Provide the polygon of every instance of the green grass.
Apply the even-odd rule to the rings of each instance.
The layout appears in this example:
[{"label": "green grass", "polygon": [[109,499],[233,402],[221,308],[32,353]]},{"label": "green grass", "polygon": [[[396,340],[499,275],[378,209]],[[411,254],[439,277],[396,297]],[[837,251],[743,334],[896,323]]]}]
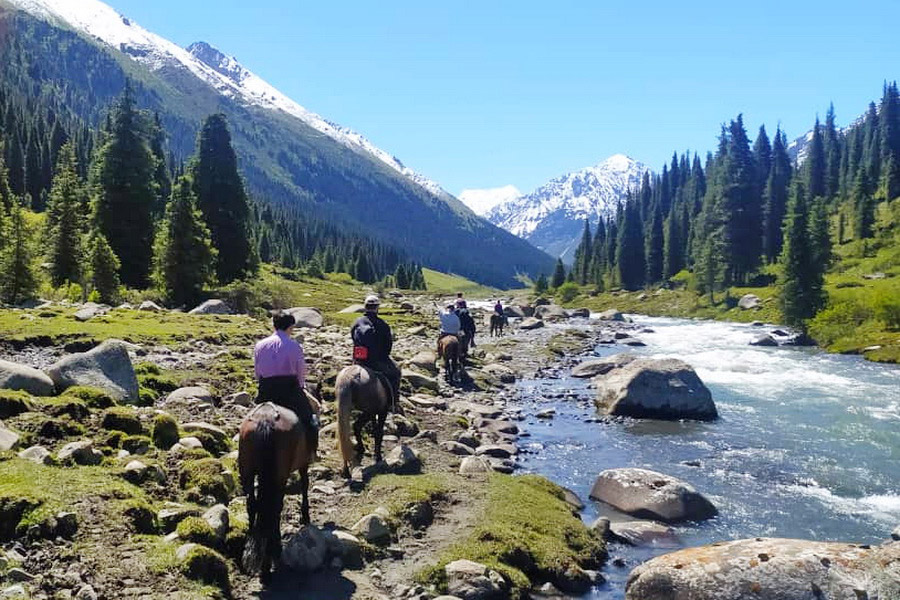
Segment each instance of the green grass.
[{"label": "green grass", "polygon": [[379,506],[384,506],[394,518],[399,515],[410,505],[421,502],[430,502],[444,496],[449,492],[450,486],[445,475],[438,473],[400,476],[391,474],[379,475],[373,478],[368,484],[364,493],[364,502],[359,517],[364,516]]},{"label": "green grass", "polygon": [[593,535],[564,501],[561,488],[544,478],[535,475],[511,476],[494,473],[488,477],[487,505],[472,533],[447,549],[436,564],[421,571],[417,576],[421,581],[435,584],[441,589],[447,588],[444,568],[450,561],[466,559],[481,563],[503,574],[513,585],[513,597],[522,597],[533,584],[546,580],[554,581],[569,569],[581,567],[596,568],[605,557],[605,544],[601,539]]},{"label": "green grass", "polygon": [[423,268],[423,272],[428,292],[443,294],[454,294],[458,292],[462,292],[467,296],[482,298],[490,297],[498,294],[499,290],[479,284],[463,277],[451,274],[447,274],[425,268]]}]

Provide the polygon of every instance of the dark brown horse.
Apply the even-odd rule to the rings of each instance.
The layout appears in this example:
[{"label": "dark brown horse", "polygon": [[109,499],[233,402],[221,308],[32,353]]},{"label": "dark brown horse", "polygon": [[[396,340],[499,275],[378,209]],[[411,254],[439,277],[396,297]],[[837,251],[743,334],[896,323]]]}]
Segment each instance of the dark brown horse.
[{"label": "dark brown horse", "polygon": [[451,383],[460,376],[461,364],[463,355],[461,342],[457,336],[448,335],[440,339],[438,346],[439,350],[439,357],[443,359],[446,382]]},{"label": "dark brown horse", "polygon": [[287,480],[293,471],[300,471],[302,496],[301,517],[303,524],[309,524],[308,473],[314,450],[306,428],[301,424],[293,411],[270,402],[265,402],[255,407],[245,418],[240,428],[238,467],[241,486],[247,498],[247,509],[249,520],[249,531],[243,559],[245,569],[249,572],[260,571],[260,579],[265,584],[270,580],[273,563],[277,563],[281,554],[281,542],[280,523]]},{"label": "dark brown horse", "polygon": [[490,316],[490,337],[498,336],[498,337],[503,335],[503,330],[507,323],[507,316],[495,313]]},{"label": "dark brown horse", "polygon": [[[351,469],[359,463],[366,450],[361,436],[363,428],[371,422],[374,427],[374,459],[376,463],[382,461],[382,444],[385,421],[393,402],[393,397],[390,385],[383,376],[362,365],[352,365],[345,368],[338,374],[335,384],[335,392],[338,415],[337,431],[342,460],[342,473],[344,477],[350,477]],[[361,411],[360,415],[352,425],[352,431],[356,441],[355,448],[351,440],[351,417],[354,410]]]}]

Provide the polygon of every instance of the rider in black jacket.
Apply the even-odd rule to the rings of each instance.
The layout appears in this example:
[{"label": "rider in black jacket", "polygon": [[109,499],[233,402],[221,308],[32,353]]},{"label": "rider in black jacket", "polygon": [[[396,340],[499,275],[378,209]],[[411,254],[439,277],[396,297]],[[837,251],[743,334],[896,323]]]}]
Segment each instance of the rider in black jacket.
[{"label": "rider in black jacket", "polygon": [[380,301],[376,295],[369,295],[365,301],[365,313],[355,321],[351,329],[351,336],[355,348],[365,348],[365,358],[354,352],[354,361],[382,374],[388,379],[392,390],[395,409],[399,404],[399,391],[401,376],[401,372],[399,368],[390,357],[393,343],[392,333],[389,325],[377,315]]}]

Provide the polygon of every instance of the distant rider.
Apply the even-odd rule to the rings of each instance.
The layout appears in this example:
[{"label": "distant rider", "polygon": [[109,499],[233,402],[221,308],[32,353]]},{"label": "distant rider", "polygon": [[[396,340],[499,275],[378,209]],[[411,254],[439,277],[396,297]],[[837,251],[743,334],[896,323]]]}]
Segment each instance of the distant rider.
[{"label": "distant rider", "polygon": [[355,321],[351,329],[351,336],[354,346],[354,362],[360,364],[384,375],[390,385],[395,413],[399,406],[399,392],[401,377],[401,371],[394,361],[390,358],[393,342],[392,334],[390,326],[378,316],[380,301],[376,295],[370,295],[365,300],[365,313]]},{"label": "distant rider", "polygon": [[476,325],[474,320],[467,308],[463,299],[461,307],[458,299],[456,305],[456,313],[460,322],[460,328],[466,335],[468,344],[473,347],[476,345],[474,339],[476,331]]},{"label": "distant rider", "polygon": [[463,292],[457,292],[455,304],[457,309],[467,309],[467,305],[466,301],[463,297]]},{"label": "distant rider", "polygon": [[454,336],[458,337],[461,329],[461,324],[459,316],[455,312],[453,304],[448,304],[446,308],[439,316],[441,329],[438,341],[438,353],[440,356],[440,340],[447,336]]},{"label": "distant rider", "polygon": [[313,448],[317,448],[319,422],[318,415],[321,409],[319,403],[304,390],[307,371],[303,348],[292,336],[296,322],[294,316],[288,313],[277,312],[273,316],[274,333],[255,344],[254,355],[255,373],[258,379],[258,390],[257,403],[272,402],[293,411],[297,416],[300,423],[306,426],[313,442]]},{"label": "distant rider", "polygon": [[504,317],[504,310],[500,300],[498,299],[495,305],[494,306],[494,313],[502,317],[503,315]]}]

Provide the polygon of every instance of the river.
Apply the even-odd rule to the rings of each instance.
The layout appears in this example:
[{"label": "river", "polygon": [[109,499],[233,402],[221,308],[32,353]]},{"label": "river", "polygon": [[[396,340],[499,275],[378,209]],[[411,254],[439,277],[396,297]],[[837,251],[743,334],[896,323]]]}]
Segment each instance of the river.
[{"label": "river", "polygon": [[[760,348],[747,345],[763,329],[742,324],[631,316],[638,325],[654,330],[638,335],[648,346],[632,350],[642,355],[679,358],[692,365],[711,391],[721,417],[713,423],[641,421],[618,423],[588,422],[594,413],[589,382],[572,378],[527,380],[517,384],[530,436],[521,440],[524,452],[519,461],[525,471],[538,472],[575,491],[588,503],[583,518],[589,523],[600,514],[623,519],[587,497],[595,477],[600,470],[618,467],[643,467],[686,479],[715,503],[721,514],[711,521],[675,528],[685,548],[721,540],[763,536],[878,543],[889,537],[891,530],[900,523],[900,367],[867,362],[858,357],[828,354],[811,348]],[[628,573],[638,563],[672,549],[628,547],[610,544],[610,557],[624,559],[625,567],[615,567],[611,560],[603,572],[609,581],[585,598],[621,600]],[[558,411],[553,421],[541,421],[532,415],[552,405]],[[619,347],[598,347],[594,353],[601,357],[622,351]],[[554,398],[564,392],[569,399]]]}]

